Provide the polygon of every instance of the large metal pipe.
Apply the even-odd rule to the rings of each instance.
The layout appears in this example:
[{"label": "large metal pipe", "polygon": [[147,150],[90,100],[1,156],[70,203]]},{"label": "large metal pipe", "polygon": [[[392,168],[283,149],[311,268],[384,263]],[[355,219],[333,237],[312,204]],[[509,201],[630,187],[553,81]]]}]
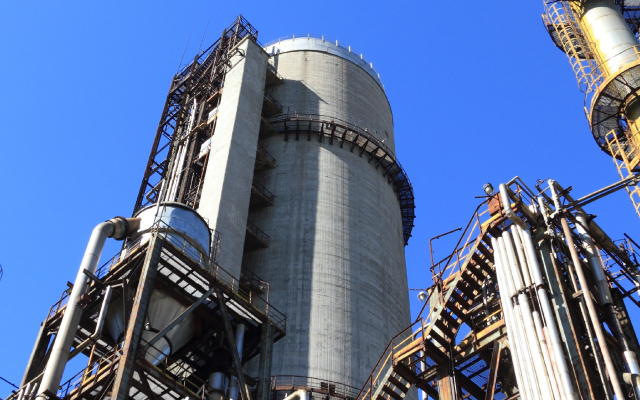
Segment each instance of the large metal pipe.
[{"label": "large metal pipe", "polygon": [[496,238],[491,238],[491,243],[494,250],[494,256],[496,275],[501,294],[500,299],[501,304],[509,341],[509,346],[518,388],[523,400],[529,399],[525,383],[526,377],[524,377],[525,372],[523,370],[521,354],[517,346],[521,343],[518,338],[513,323],[513,312],[509,288],[506,279],[503,275],[504,269],[502,259],[502,255]]},{"label": "large metal pipe", "polygon": [[304,389],[300,389],[285,397],[283,400],[309,400],[308,392]]},{"label": "large metal pipe", "polygon": [[94,228],[83,258],[58,331],[38,391],[38,396],[46,392],[56,395],[67,362],[69,358],[70,351],[84,308],[81,299],[88,287],[88,278],[84,271],[94,274],[100,258],[106,239],[110,237],[121,240],[138,230],[140,219],[136,218],[126,219],[122,217],[117,217],[100,224]]},{"label": "large metal pipe", "polygon": [[511,207],[511,202],[507,185],[501,183],[500,188],[500,193],[504,211],[507,216],[515,225],[516,229],[520,229],[519,235],[522,239],[529,262],[529,268],[533,282],[536,287],[538,298],[548,330],[550,340],[553,348],[554,354],[560,374],[559,378],[562,383],[564,395],[567,400],[577,400],[577,396],[573,388],[571,381],[571,376],[564,355],[561,345],[559,333],[555,321],[553,310],[544,283],[535,251],[530,231],[526,223],[518,216],[515,213]]},{"label": "large metal pipe", "polygon": [[507,253],[507,257],[509,264],[509,270],[514,280],[517,299],[522,319],[522,330],[531,355],[531,359],[535,373],[536,379],[531,383],[536,385],[542,398],[552,399],[553,395],[550,386],[546,368],[544,362],[542,351],[536,336],[536,331],[531,310],[525,290],[525,286],[520,273],[510,232],[506,230],[502,235]]},{"label": "large metal pipe", "polygon": [[539,398],[539,392],[536,386],[535,375],[528,347],[525,345],[526,341],[525,335],[522,329],[521,316],[517,302],[512,300],[516,294],[515,285],[508,269],[508,260],[504,243],[504,239],[498,236],[498,254],[501,260],[502,275],[506,283],[507,291],[507,299],[510,303],[512,319],[512,325],[515,336],[514,347],[520,356],[521,368],[523,379],[523,391],[529,399],[534,400]]},{"label": "large metal pipe", "polygon": [[[600,258],[598,252],[590,235],[585,229],[588,225],[586,214],[580,210],[576,215],[577,222],[576,227],[587,255],[588,262],[596,283],[598,299],[604,310],[611,327],[614,331],[622,347],[625,361],[630,372],[637,375],[640,369],[635,354],[632,350],[624,333],[617,317],[617,312],[614,304],[606,275]],[[637,398],[640,398],[640,386],[634,386],[634,390]]]},{"label": "large metal pipe", "polygon": [[[240,360],[242,359],[243,345],[244,341],[245,325],[241,323],[239,323],[236,328],[236,344]],[[228,394],[229,400],[238,400],[238,381],[236,377],[232,377],[229,386]]]},{"label": "large metal pipe", "polygon": [[605,364],[606,369],[615,395],[619,400],[625,398],[606,342],[606,338],[598,317],[596,309],[590,293],[589,286],[583,271],[580,259],[577,253],[569,227],[565,218],[561,216],[560,220],[567,245],[569,249],[578,280],[582,291],[582,297],[586,305],[598,342]]}]

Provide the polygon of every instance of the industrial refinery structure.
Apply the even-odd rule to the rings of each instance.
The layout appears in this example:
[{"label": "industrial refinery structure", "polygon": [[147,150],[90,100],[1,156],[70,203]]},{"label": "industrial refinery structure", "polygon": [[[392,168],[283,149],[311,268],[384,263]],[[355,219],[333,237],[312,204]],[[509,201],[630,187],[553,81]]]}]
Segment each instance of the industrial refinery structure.
[{"label": "industrial refinery structure", "polygon": [[[518,177],[497,186],[485,185],[486,196],[471,216],[452,253],[430,267],[434,284],[418,295],[425,304],[415,321],[410,318],[404,254],[415,221],[413,189],[395,154],[393,116],[380,76],[363,55],[337,40],[315,35],[293,36],[260,45],[256,29],[240,16],[213,45],[199,53],[173,78],[131,218],[116,217],[95,227],[76,279],[51,308],[39,332],[19,389],[6,399],[93,400],[185,400],[349,400],[458,399],[588,400],[640,399],[640,345],[626,307],[639,307],[640,273],[636,254],[640,248],[632,239],[612,240],[588,214],[588,204],[619,190],[627,189],[639,214],[640,108],[640,58],[638,33],[640,6],[621,0],[545,1],[543,20],[554,42],[567,54],[587,101],[585,110],[598,145],[614,159],[622,180],[581,198],[572,198],[571,189],[551,179],[529,186]],[[121,251],[104,264],[99,264],[102,247],[109,237],[124,241]],[[86,367],[62,383],[67,362],[82,353],[88,359]]]}]

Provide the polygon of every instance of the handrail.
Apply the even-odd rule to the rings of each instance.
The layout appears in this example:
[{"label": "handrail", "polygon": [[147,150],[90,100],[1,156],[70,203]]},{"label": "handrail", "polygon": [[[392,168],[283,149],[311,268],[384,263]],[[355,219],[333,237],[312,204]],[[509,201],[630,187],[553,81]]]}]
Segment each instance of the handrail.
[{"label": "handrail", "polygon": [[383,89],[385,88],[381,81],[380,75],[373,65],[371,61],[360,52],[349,45],[343,43],[336,39],[323,35],[306,33],[308,34],[295,34],[281,37],[277,39],[270,41],[263,45],[263,48],[266,49],[270,46],[274,46],[283,41],[301,39],[299,40],[319,39],[323,42],[329,43],[346,50],[350,53],[352,53],[360,58],[364,63],[368,64],[370,69],[374,71],[374,73],[378,78]]},{"label": "handrail", "polygon": [[348,122],[333,117],[313,114],[285,114],[269,119],[269,123],[275,131],[284,134],[287,141],[289,134],[295,133],[297,138],[300,132],[307,132],[319,135],[319,140],[326,138],[332,143],[339,140],[340,148],[347,142],[352,152],[356,146],[360,149],[360,157],[366,152],[369,156],[369,162],[375,160],[384,171],[383,176],[388,177],[389,183],[393,182],[400,206],[403,223],[403,237],[405,245],[407,245],[414,225],[415,213],[415,200],[411,183],[407,174],[396,158],[393,152],[380,140],[366,129],[361,128]]},{"label": "handrail", "polygon": [[320,392],[335,397],[350,399],[355,399],[358,395],[361,389],[346,384],[313,377],[292,375],[292,376],[281,375],[271,376],[271,390],[276,392],[283,391],[290,393],[298,389],[304,389],[310,392]]},{"label": "handrail", "polygon": [[260,144],[258,144],[257,149],[258,153],[265,157],[267,160],[273,164],[277,163],[276,162],[276,159]]},{"label": "handrail", "polygon": [[269,242],[269,236],[257,226],[253,223],[251,221],[247,221],[247,229],[261,240],[268,244]]},{"label": "handrail", "polygon": [[[252,281],[265,282],[251,271],[246,271],[241,274],[239,279],[218,265],[209,255],[205,254],[190,244],[188,239],[161,220],[150,228],[148,232],[162,234],[167,244],[193,261],[206,273],[220,284],[227,288],[229,292],[251,305],[255,311],[267,317],[275,326],[283,331],[286,331],[286,316],[262,298],[261,294],[254,291],[243,282]],[[132,242],[129,246],[125,247],[96,271],[96,277],[102,278],[136,252],[136,250],[143,246],[149,238],[145,235],[141,235],[138,239]],[[60,312],[68,301],[69,296],[66,289],[62,294],[60,300],[53,305],[50,309],[45,322]],[[254,227],[266,237],[268,243],[268,236],[258,228]],[[268,299],[268,288],[266,295]]]},{"label": "handrail", "polygon": [[261,184],[255,181],[251,183],[253,188],[254,188],[262,195],[272,202],[274,201],[275,197],[276,196],[272,193]]}]

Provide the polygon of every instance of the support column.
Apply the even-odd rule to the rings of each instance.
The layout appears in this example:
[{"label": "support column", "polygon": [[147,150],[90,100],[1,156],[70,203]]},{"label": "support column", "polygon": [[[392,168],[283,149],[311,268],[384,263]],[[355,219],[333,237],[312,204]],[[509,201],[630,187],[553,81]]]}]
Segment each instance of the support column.
[{"label": "support column", "polygon": [[130,317],[126,329],[122,352],[119,362],[118,368],[113,387],[111,399],[116,400],[127,400],[132,377],[135,368],[136,362],[137,351],[142,334],[148,307],[153,290],[156,274],[164,240],[155,233],[149,244],[140,277]]},{"label": "support column", "polygon": [[50,341],[51,335],[46,334],[45,329],[46,321],[41,323],[39,332],[25,371],[20,387],[22,387],[37,375],[38,368],[45,357],[45,354]]},{"label": "support column", "polygon": [[257,400],[270,400],[271,396],[271,372],[273,349],[273,343],[274,327],[268,320],[262,324],[261,344],[260,342],[259,371],[257,390]]},{"label": "support column", "polygon": [[231,69],[227,72],[215,129],[211,142],[208,165],[206,170],[198,212],[209,221],[209,227],[221,233],[223,242],[218,259],[221,266],[237,278],[240,274],[247,220],[259,133],[264,94],[268,54],[251,39],[247,37],[237,45],[239,51],[230,59]]}]

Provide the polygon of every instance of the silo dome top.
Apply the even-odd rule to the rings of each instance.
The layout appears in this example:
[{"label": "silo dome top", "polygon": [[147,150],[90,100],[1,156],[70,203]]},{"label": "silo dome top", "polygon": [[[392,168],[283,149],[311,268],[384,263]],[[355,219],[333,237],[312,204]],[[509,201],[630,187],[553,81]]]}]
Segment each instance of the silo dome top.
[{"label": "silo dome top", "polygon": [[321,35],[306,34],[302,35],[294,35],[288,36],[269,42],[262,47],[272,56],[282,53],[297,51],[316,51],[329,53],[338,56],[354,63],[366,71],[379,85],[384,92],[384,86],[380,78],[372,63],[365,58],[362,54],[353,49],[349,46],[334,39]]}]

